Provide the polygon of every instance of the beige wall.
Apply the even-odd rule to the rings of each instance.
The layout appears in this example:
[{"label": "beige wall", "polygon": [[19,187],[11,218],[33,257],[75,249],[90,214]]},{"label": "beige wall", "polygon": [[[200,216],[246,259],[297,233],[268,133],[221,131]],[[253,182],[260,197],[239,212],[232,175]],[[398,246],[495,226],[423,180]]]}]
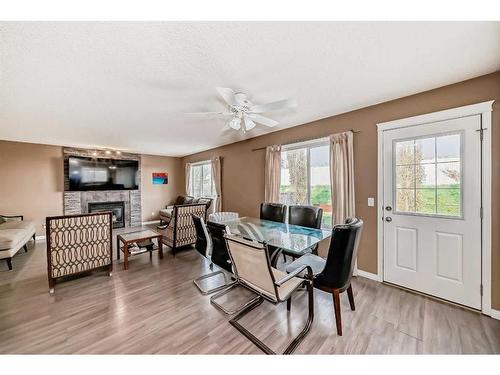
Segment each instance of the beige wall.
[{"label": "beige wall", "polygon": [[36,221],[37,235],[45,235],[42,225],[45,221],[45,216],[62,215],[63,204],[64,173],[62,151],[62,147],[16,142],[0,141],[0,214],[22,214],[27,219]]},{"label": "beige wall", "polygon": [[[37,227],[37,235],[45,235],[43,226],[46,216],[63,215],[63,188],[64,184],[63,155],[62,147],[16,142],[0,141],[0,214],[22,214],[27,219],[36,221]],[[143,221],[158,220],[158,210],[175,199],[176,195],[183,192],[184,177],[180,158],[164,157],[160,156],[142,155],[141,162],[142,172],[141,176],[142,206]],[[170,182],[166,185],[153,185],[151,179],[151,172],[168,172]]]},{"label": "beige wall", "polygon": [[[208,159],[213,156],[223,156],[222,167],[223,205],[225,210],[238,212],[243,215],[258,216],[259,204],[264,198],[264,166],[265,154],[263,150],[252,152],[252,148],[257,148],[272,144],[287,144],[305,138],[320,137],[351,129],[362,131],[354,138],[355,158],[356,202],[357,215],[365,221],[365,228],[360,246],[359,261],[359,268],[372,273],[377,273],[377,216],[376,207],[367,207],[367,198],[377,196],[377,141],[376,124],[382,122],[495,99],[492,130],[493,144],[493,186],[492,223],[493,227],[492,282],[493,286],[492,299],[493,307],[500,310],[500,231],[496,230],[500,225],[500,194],[497,188],[500,184],[500,71],[492,74],[403,98],[335,116],[299,126],[185,157],[183,163]],[[332,102],[337,94],[332,93]]]},{"label": "beige wall", "polygon": [[[150,221],[159,219],[159,210],[174,201],[177,195],[184,193],[184,174],[182,162],[180,158],[164,157],[160,156],[142,155],[141,162],[142,215],[142,221]],[[168,185],[152,185],[152,172],[168,172]]]}]

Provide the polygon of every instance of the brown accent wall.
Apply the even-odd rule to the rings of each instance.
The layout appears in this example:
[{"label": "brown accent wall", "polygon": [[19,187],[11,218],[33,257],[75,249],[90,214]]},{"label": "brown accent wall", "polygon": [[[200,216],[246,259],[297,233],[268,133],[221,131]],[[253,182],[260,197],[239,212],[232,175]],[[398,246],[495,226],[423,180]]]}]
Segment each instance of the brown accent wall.
[{"label": "brown accent wall", "polygon": [[[46,216],[63,215],[63,195],[64,185],[63,152],[62,147],[0,140],[0,214],[23,214],[27,220],[35,220],[37,227],[37,235],[45,235],[43,226]],[[174,200],[177,194],[182,193],[184,184],[184,178],[181,159],[170,157],[142,155],[141,160],[142,220],[149,221],[159,219],[158,211],[168,203]],[[152,185],[151,172],[168,172],[170,182],[166,185]]]},{"label": "brown accent wall", "polygon": [[[365,221],[365,227],[360,247],[359,260],[359,269],[377,274],[377,207],[367,207],[367,197],[377,197],[377,139],[376,124],[383,122],[471,104],[492,100],[496,100],[493,113],[492,138],[492,155],[493,171],[492,190],[493,194],[492,211],[492,307],[500,310],[500,230],[500,194],[498,188],[500,184],[500,71],[470,80],[331,117],[203,152],[185,157],[183,163],[208,159],[213,156],[222,156],[222,187],[224,210],[238,212],[242,215],[258,216],[259,204],[264,198],[264,172],[265,154],[263,150],[252,152],[252,149],[274,144],[285,144],[306,138],[321,137],[334,133],[353,129],[362,131],[354,137],[355,159],[356,201],[356,214]],[[332,93],[332,101],[341,93]]]},{"label": "brown accent wall", "polygon": [[[159,219],[159,210],[174,201],[177,195],[184,193],[184,173],[181,158],[165,157],[160,156],[142,155],[141,162],[142,215],[142,220],[145,222]],[[168,185],[152,185],[152,172],[168,172]]]}]

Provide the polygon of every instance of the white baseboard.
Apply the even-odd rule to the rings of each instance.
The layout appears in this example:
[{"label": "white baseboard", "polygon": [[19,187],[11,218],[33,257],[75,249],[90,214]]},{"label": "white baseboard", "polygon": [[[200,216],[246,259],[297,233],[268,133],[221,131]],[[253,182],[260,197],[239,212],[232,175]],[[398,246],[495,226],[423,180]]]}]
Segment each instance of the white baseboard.
[{"label": "white baseboard", "polygon": [[161,223],[160,222],[160,220],[154,220],[152,221],[142,222],[142,225],[153,224]]},{"label": "white baseboard", "polygon": [[378,276],[379,275],[375,274],[358,269],[357,272],[358,276],[370,279],[375,281],[379,281]]},{"label": "white baseboard", "polygon": [[46,237],[45,235],[41,235],[39,236],[35,236],[36,241],[43,241],[47,238]]},{"label": "white baseboard", "polygon": [[490,316],[495,319],[500,320],[500,311],[498,310],[491,309],[491,314]]}]

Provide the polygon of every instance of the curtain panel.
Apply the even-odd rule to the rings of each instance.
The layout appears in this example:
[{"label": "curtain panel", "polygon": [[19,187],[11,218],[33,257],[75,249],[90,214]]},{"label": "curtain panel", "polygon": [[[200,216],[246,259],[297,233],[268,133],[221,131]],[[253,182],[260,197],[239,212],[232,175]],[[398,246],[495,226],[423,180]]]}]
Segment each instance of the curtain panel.
[{"label": "curtain panel", "polygon": [[280,198],[281,169],[281,145],[266,146],[266,154],[265,177],[265,202],[279,202]]},{"label": "curtain panel", "polygon": [[185,166],[185,183],[186,195],[190,195],[191,193],[191,163],[186,163]]},{"label": "curtain panel", "polygon": [[221,157],[215,157],[211,159],[212,180],[213,179],[216,195],[214,206],[214,212],[222,212],[222,201],[221,178]]},{"label": "curtain panel", "polygon": [[354,165],[353,136],[352,131],[334,134],[330,136],[330,167],[331,189],[333,216],[332,214],[333,225],[343,223],[347,217],[355,217],[355,196]]}]

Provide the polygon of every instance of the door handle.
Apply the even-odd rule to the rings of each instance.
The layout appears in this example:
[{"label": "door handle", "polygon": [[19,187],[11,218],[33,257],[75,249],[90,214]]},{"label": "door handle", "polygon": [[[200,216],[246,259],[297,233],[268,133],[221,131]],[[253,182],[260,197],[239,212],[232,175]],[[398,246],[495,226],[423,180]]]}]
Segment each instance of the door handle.
[{"label": "door handle", "polygon": [[391,217],[387,217],[384,219],[388,222],[392,222],[392,218]]},{"label": "door handle", "polygon": [[391,211],[392,209],[392,207],[391,206],[387,206],[385,207],[386,211]]}]

